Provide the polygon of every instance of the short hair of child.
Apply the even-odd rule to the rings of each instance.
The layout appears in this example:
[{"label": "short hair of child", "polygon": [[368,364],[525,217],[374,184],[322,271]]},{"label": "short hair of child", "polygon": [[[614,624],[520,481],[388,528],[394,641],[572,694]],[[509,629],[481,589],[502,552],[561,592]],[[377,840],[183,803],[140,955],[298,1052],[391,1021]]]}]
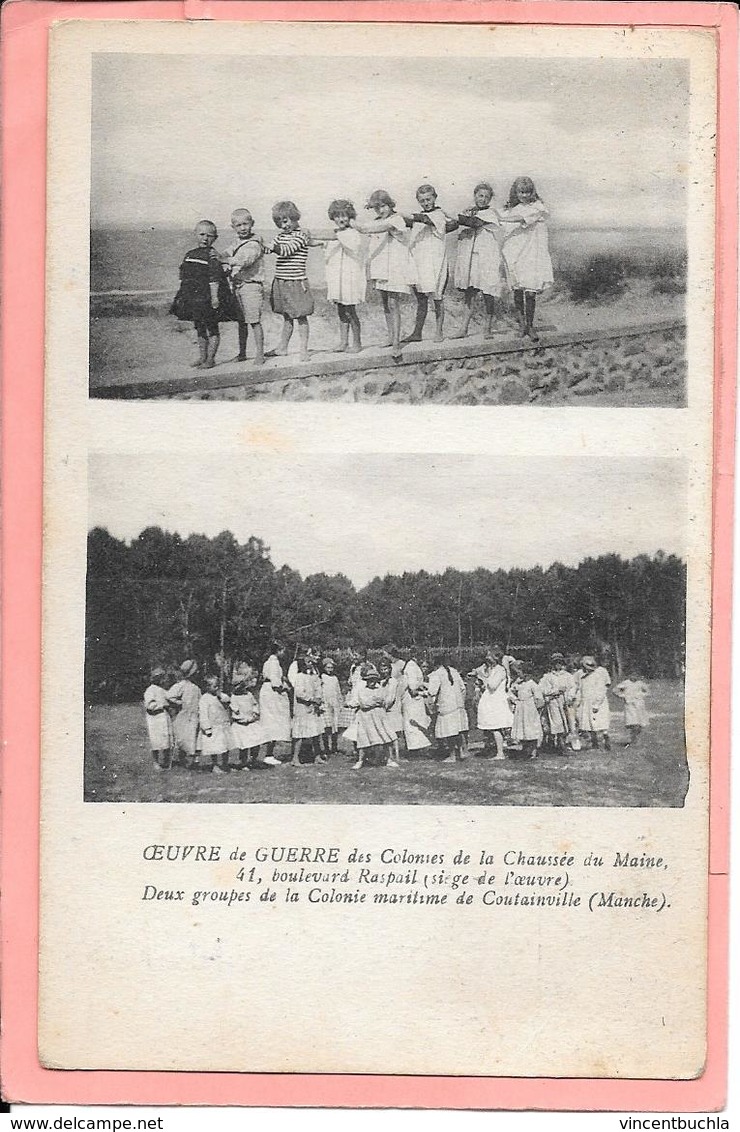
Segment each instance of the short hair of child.
[{"label": "short hair of child", "polygon": [[278,202],[273,206],[272,213],[272,217],[275,224],[279,225],[282,220],[287,218],[295,222],[299,222],[301,214],[294,202],[287,200]]},{"label": "short hair of child", "polygon": [[237,218],[253,222],[253,217],[250,211],[246,208],[236,208],[231,215],[231,220],[232,224],[237,221]]},{"label": "short hair of child", "polygon": [[540,199],[532,179],[528,177],[517,177],[512,184],[506,208],[513,208],[519,203],[518,196],[518,188],[520,187],[525,191],[531,192],[535,201]]},{"label": "short hair of child", "polygon": [[431,192],[436,199],[437,195],[436,189],[429,183],[424,183],[419,186],[416,191],[416,197],[418,201],[421,193],[426,192]]},{"label": "short hair of child", "polygon": [[397,204],[385,190],[375,190],[369,197],[365,207],[369,209],[375,209],[384,205],[389,207],[394,210]]},{"label": "short hair of child", "polygon": [[216,224],[212,221],[207,219],[202,219],[196,224],[195,229],[196,230],[202,227],[209,227],[213,233],[216,237],[218,233]]},{"label": "short hair of child", "polygon": [[490,183],[482,181],[475,186],[474,191],[474,195],[480,190],[484,190],[489,193],[491,197],[495,196],[494,190]]},{"label": "short hair of child", "polygon": [[332,200],[328,208],[328,215],[330,219],[334,220],[338,215],[345,214],[351,219],[356,219],[356,210],[354,205],[351,201],[343,199]]}]

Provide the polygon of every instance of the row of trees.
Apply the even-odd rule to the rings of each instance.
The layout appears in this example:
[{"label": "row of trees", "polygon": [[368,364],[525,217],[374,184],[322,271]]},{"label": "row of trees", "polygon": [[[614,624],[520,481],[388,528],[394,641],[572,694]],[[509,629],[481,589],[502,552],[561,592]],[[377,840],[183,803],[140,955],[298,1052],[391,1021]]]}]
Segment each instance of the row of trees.
[{"label": "row of trees", "polygon": [[151,663],[177,664],[193,656],[203,668],[213,667],[218,656],[227,667],[242,658],[261,659],[273,637],[283,638],[291,645],[307,641],[328,650],[380,646],[389,641],[424,649],[454,648],[458,653],[496,642],[543,657],[556,647],[567,652],[608,652],[616,674],[635,664],[651,676],[679,676],[682,670],[686,581],[684,562],[661,552],[628,560],[612,555],[584,559],[576,568],[558,564],[530,569],[418,572],[375,578],[359,591],[345,575],[316,574],[305,577],[290,567],[275,568],[266,545],[256,536],[240,545],[229,531],[212,538],[197,534],[184,538],[152,526],[127,545],[99,527],[90,532],[88,544],[86,669],[88,696],[99,699],[137,698]]}]

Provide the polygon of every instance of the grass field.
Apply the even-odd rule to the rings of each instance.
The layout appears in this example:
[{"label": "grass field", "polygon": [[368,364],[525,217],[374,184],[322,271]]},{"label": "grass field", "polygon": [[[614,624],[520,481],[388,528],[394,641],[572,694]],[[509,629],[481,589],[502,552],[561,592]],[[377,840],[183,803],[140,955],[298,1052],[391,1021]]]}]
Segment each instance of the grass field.
[{"label": "grass field", "polygon": [[[612,750],[570,752],[564,756],[542,753],[536,761],[525,761],[512,754],[504,763],[472,755],[465,763],[443,764],[438,756],[409,758],[398,770],[377,766],[353,772],[350,752],[340,738],[340,753],[327,764],[237,772],[222,777],[178,768],[161,773],[153,770],[141,705],[89,706],[86,717],[85,800],[103,802],[169,802],[366,804],[669,807],[683,806],[689,780],[683,726],[683,687],[679,682],[655,681],[651,686],[651,724],[638,747],[624,748],[623,713],[616,698],[612,698]],[[481,743],[481,733],[472,731],[471,746]]]}]

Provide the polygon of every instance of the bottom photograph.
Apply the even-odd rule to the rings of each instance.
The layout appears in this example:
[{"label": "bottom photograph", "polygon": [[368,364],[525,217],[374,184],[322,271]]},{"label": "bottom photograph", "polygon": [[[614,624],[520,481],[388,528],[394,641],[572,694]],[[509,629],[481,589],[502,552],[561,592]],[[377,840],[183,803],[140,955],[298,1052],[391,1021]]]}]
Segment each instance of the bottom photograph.
[{"label": "bottom photograph", "polygon": [[84,799],[93,802],[682,807],[689,785],[684,725],[686,474],[682,461],[671,459],[500,458],[477,455],[205,456],[198,460],[148,455],[91,455],[86,599]]}]

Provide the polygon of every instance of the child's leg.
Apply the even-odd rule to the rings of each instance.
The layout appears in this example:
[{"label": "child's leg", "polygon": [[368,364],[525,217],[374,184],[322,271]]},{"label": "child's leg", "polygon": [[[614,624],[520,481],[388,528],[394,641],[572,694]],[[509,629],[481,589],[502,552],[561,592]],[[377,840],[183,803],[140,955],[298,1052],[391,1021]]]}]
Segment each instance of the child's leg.
[{"label": "child's leg", "polygon": [[525,314],[525,326],[526,330],[534,340],[538,340],[538,336],[533,330],[533,325],[536,301],[536,292],[526,291],[524,292]]},{"label": "child's leg", "polygon": [[250,323],[255,343],[255,356],[253,360],[254,364],[259,365],[264,364],[265,359],[264,344],[264,334],[262,322]]},{"label": "child's leg", "polygon": [[477,292],[474,288],[470,287],[465,290],[464,295],[465,312],[462,326],[459,337],[464,337],[468,334],[473,315],[475,299]]},{"label": "child's leg", "polygon": [[361,332],[361,326],[359,316],[355,305],[347,305],[346,308],[347,313],[352,335],[352,345],[349,351],[355,353],[362,351]]},{"label": "child's leg", "polygon": [[165,752],[158,749],[152,749],[152,762],[154,770],[159,771],[164,769],[162,758]]},{"label": "child's leg", "polygon": [[398,736],[396,735],[391,744],[387,765],[393,767],[399,767],[399,745]]},{"label": "child's leg", "polygon": [[201,368],[205,363],[207,358],[208,342],[208,334],[205,325],[200,322],[195,323],[199,353],[198,360],[190,364],[192,368]]},{"label": "child's leg", "polygon": [[417,291],[416,296],[417,305],[414,329],[411,333],[403,338],[404,343],[422,341],[422,333],[428,310],[428,296]]},{"label": "child's leg", "polygon": [[446,756],[442,761],[445,763],[456,763],[456,754],[454,742],[454,739],[442,739],[440,741],[443,751]]},{"label": "child's leg", "polygon": [[338,730],[332,730],[330,738],[331,742],[331,752],[332,756],[337,755],[338,753]]},{"label": "child's leg", "polygon": [[393,358],[399,358],[401,355],[401,340],[400,336],[401,326],[401,315],[400,296],[396,293],[389,294],[390,322]]},{"label": "child's leg", "polygon": [[330,743],[331,729],[328,727],[324,729],[321,737],[323,752],[326,758],[328,759],[330,752]]},{"label": "child's leg", "polygon": [[218,331],[212,333],[208,340],[207,347],[207,355],[206,360],[203,364],[202,368],[213,368],[215,364],[215,357],[219,347],[220,341],[220,335]]},{"label": "child's leg", "polygon": [[357,761],[353,765],[353,769],[357,770],[362,769],[364,765],[365,748],[358,748],[355,744],[355,749],[357,753]]},{"label": "child's leg", "polygon": [[340,303],[336,303],[338,317],[340,322],[340,338],[339,343],[335,348],[335,352],[342,352],[347,351],[349,335],[349,326],[348,307]]},{"label": "child's leg", "polygon": [[598,737],[598,733],[594,731],[590,731],[590,743],[592,749],[599,749]]},{"label": "child's leg", "polygon": [[289,345],[293,332],[293,319],[287,315],[283,315],[283,324],[280,343],[277,353],[281,355],[287,354]]},{"label": "child's leg", "polygon": [[517,315],[522,336],[526,333],[525,309],[524,300],[524,291],[521,289],[514,289],[513,294],[515,310]]},{"label": "child's leg", "polygon": [[523,753],[527,758],[531,760],[537,757],[537,751],[536,740],[524,740],[522,744]]},{"label": "child's leg", "polygon": [[309,325],[307,316],[302,316],[297,319],[298,325],[298,332],[300,344],[300,352],[299,357],[301,361],[307,361],[309,357],[308,349],[309,333]]},{"label": "child's leg", "polygon": [[219,757],[221,769],[225,772],[230,772],[229,752],[227,751],[222,753]]},{"label": "child's leg", "polygon": [[239,349],[237,357],[235,360],[240,361],[246,360],[246,353],[248,337],[248,327],[247,322],[243,320],[239,320],[237,324]]},{"label": "child's leg", "polygon": [[486,337],[491,337],[493,329],[493,325],[495,317],[495,300],[494,296],[484,293],[483,297],[486,316],[484,335]]},{"label": "child's leg", "polygon": [[444,338],[444,320],[445,316],[444,299],[434,299],[435,321],[435,341],[442,341]]},{"label": "child's leg", "polygon": [[605,750],[610,751],[611,749],[611,744],[609,732],[605,731],[603,734],[603,744]]},{"label": "child's leg", "polygon": [[291,765],[296,766],[301,766],[300,755],[302,744],[302,738],[292,740]]},{"label": "child's leg", "polygon": [[501,730],[494,730],[493,735],[496,748],[495,760],[499,761],[505,759],[503,737]]},{"label": "child's leg", "polygon": [[325,761],[321,746],[321,738],[318,736],[314,736],[312,740],[313,759],[314,763],[321,763]]},{"label": "child's leg", "polygon": [[642,726],[638,724],[627,725],[627,729],[629,737],[628,741],[624,746],[637,745],[642,731]]}]

